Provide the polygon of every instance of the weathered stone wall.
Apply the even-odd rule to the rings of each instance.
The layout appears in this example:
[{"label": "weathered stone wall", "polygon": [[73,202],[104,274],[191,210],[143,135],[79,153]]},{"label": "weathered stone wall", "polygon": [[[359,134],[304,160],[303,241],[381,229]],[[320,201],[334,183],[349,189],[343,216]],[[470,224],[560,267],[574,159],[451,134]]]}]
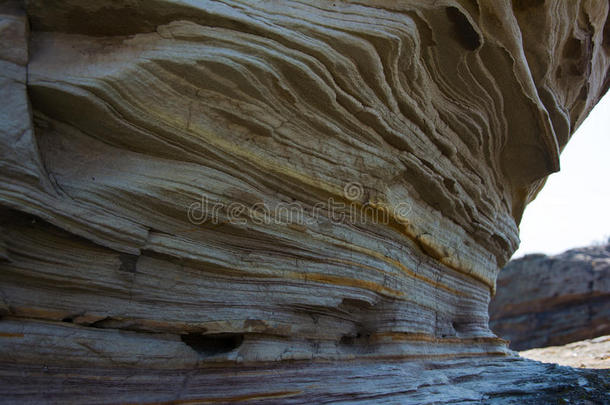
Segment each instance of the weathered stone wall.
[{"label": "weathered stone wall", "polygon": [[[518,221],[548,174],[559,169],[559,151],[609,85],[610,45],[607,1],[277,1],[97,0],[0,2],[1,53],[0,202],[2,208],[0,282],[2,308],[0,361],[16,399],[31,376],[41,373],[38,387],[55,387],[68,374],[103,379],[110,375],[155,375],[123,390],[109,382],[107,401],[130,401],[168,373],[185,379],[217,364],[245,374],[250,366],[272,371],[289,361],[340,361],[329,369],[344,378],[348,360],[403,361],[434,361],[473,356],[506,356],[506,345],[489,330],[487,309],[498,272],[518,245]],[[200,397],[229,398],[233,390],[247,400],[248,384],[227,385]],[[182,386],[145,397],[152,400],[180,399],[196,394]],[[277,391],[312,401],[301,388]],[[467,374],[461,364],[454,373]],[[376,387],[383,393],[383,376]]]}]

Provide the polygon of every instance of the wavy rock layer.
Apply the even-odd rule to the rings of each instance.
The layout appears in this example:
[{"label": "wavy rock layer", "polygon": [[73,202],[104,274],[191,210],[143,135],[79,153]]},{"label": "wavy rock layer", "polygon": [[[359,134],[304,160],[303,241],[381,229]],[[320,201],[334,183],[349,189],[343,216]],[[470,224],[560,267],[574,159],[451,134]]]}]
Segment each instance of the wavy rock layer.
[{"label": "wavy rock layer", "polygon": [[[246,377],[245,364],[276,364],[290,360],[385,361],[427,359],[507,355],[506,343],[489,331],[487,309],[498,271],[517,247],[519,216],[550,173],[559,169],[559,151],[610,84],[610,33],[607,1],[400,1],[205,1],[169,0],[133,1],[32,0],[0,3],[2,99],[0,189],[1,216],[0,267],[4,337],[14,343],[0,346],[0,360],[25,369],[9,383],[37,373],[27,365],[42,363],[53,368],[42,386],[62,377],[61,367],[78,367],[98,380],[97,367],[124,370],[158,369],[182,375],[219,363]],[[356,208],[361,218],[336,219],[336,205],[341,213]],[[106,397],[110,401],[134,400],[128,396]],[[285,207],[297,207],[300,222]]]},{"label": "wavy rock layer", "polygon": [[515,350],[524,350],[537,347],[556,346],[610,334],[610,244],[570,250],[556,256],[530,255],[510,262],[500,273],[498,280],[498,292],[490,304],[490,325],[493,331],[510,341],[510,347]]}]

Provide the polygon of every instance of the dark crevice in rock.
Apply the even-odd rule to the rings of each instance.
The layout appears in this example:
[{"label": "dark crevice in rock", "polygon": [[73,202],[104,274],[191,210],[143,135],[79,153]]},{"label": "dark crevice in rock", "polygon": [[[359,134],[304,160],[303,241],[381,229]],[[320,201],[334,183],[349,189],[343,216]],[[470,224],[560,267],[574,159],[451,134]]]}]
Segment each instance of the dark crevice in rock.
[{"label": "dark crevice in rock", "polygon": [[186,334],[181,336],[181,340],[187,345],[201,355],[206,356],[211,356],[228,353],[240,347],[244,339],[244,334],[226,333],[222,333],[220,334],[207,335],[197,334]]},{"label": "dark crevice in rock", "polygon": [[[104,318],[87,325],[88,327],[99,328],[113,328],[112,324],[110,323],[113,321],[112,317],[108,316]],[[125,329],[127,328],[122,328]]]},{"label": "dark crevice in rock", "polygon": [[523,11],[532,8],[538,7],[544,4],[546,0],[513,0],[513,8],[518,11]]},{"label": "dark crevice in rock", "polygon": [[121,263],[119,270],[131,273],[135,273],[136,271],[136,266],[139,256],[136,255],[122,254],[118,256]]},{"label": "dark crevice in rock", "polygon": [[470,23],[468,19],[458,8],[452,7],[447,7],[446,12],[447,16],[452,24],[456,34],[456,38],[461,45],[468,50],[473,51],[477,49],[481,44],[481,39],[478,33]]},{"label": "dark crevice in rock", "polygon": [[344,298],[341,303],[339,307],[340,309],[344,310],[349,313],[361,313],[372,308],[373,304],[367,301],[358,299],[348,298]]},{"label": "dark crevice in rock", "polygon": [[452,193],[457,193],[456,182],[455,180],[446,178],[443,181],[443,183],[447,190],[451,192]]},{"label": "dark crevice in rock", "polygon": [[463,332],[466,328],[466,323],[457,321],[453,321],[452,323],[452,327],[456,333],[458,333]]},{"label": "dark crevice in rock", "polygon": [[354,334],[343,335],[339,341],[339,344],[344,351],[363,354],[373,352],[374,348],[370,341],[371,333],[367,330],[362,329]]},{"label": "dark crevice in rock", "polygon": [[568,39],[565,44],[563,49],[562,56],[567,59],[572,59],[577,60],[581,59],[583,54],[582,49],[582,42],[576,38],[572,37],[572,38]]}]

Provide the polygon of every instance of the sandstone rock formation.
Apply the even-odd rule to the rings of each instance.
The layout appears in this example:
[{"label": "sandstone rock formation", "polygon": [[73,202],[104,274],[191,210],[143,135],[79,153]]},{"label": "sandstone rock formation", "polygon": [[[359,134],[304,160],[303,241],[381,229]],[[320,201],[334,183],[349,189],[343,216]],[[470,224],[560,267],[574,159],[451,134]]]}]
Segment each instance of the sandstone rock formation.
[{"label": "sandstone rock formation", "polygon": [[537,347],[554,346],[610,334],[610,243],[586,248],[573,249],[556,256],[530,255],[511,261],[500,273],[497,280],[498,290],[490,305],[490,325],[493,331],[502,337],[510,340],[510,347],[515,350],[523,350]]},{"label": "sandstone rock formation", "polygon": [[583,388],[594,376],[513,359],[504,342],[489,331],[487,309],[498,272],[518,246],[518,224],[523,210],[550,173],[559,169],[559,152],[610,84],[610,28],[607,1],[367,0],[342,1],[30,0],[0,2],[2,118],[0,122],[1,290],[0,361],[4,400],[184,401],[275,400],[310,403],[326,401],[468,401],[517,396],[530,400],[555,393],[557,386]]}]

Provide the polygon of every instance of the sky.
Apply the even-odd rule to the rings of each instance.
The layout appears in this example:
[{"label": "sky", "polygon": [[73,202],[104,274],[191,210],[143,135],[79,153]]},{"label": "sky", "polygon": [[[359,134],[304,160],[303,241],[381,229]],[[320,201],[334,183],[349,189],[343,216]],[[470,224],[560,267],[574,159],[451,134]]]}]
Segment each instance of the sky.
[{"label": "sky", "polygon": [[520,226],[521,245],[512,258],[517,258],[530,253],[544,253],[548,255],[560,253],[571,248],[585,246],[604,241],[610,237],[610,92],[604,96],[575,133],[561,155],[560,161],[561,171],[551,175],[546,184],[535,200],[526,207]]}]

